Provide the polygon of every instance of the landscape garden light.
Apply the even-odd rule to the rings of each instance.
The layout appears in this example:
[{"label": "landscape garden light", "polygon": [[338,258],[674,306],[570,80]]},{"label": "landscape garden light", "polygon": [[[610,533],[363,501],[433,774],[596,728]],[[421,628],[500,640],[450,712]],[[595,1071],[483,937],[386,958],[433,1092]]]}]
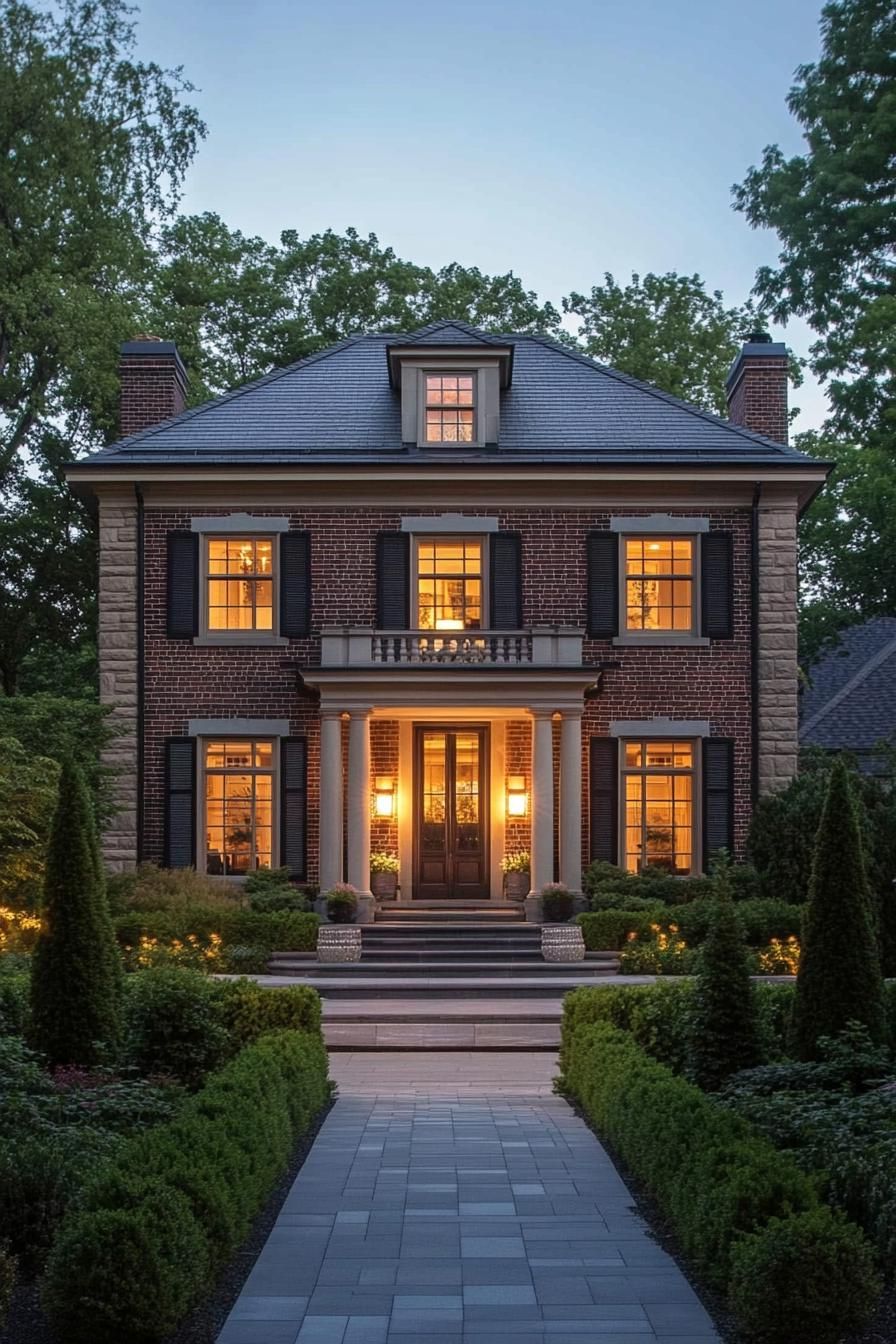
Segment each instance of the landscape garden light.
[{"label": "landscape garden light", "polygon": [[507,813],[508,817],[526,817],[528,810],[528,795],[526,790],[525,779],[524,775],[511,775],[507,778],[506,801]]},{"label": "landscape garden light", "polygon": [[375,783],[375,813],[377,817],[386,818],[393,817],[395,810],[395,780],[390,776],[376,776]]}]

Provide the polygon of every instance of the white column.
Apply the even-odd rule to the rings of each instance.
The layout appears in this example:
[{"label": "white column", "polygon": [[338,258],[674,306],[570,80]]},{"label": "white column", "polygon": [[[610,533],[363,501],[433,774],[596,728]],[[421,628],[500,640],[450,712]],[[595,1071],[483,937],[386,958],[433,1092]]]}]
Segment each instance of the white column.
[{"label": "white column", "polygon": [[560,783],[559,798],[560,820],[559,832],[560,848],[560,880],[573,892],[581,891],[582,856],[582,713],[564,713],[562,717],[560,747]]},{"label": "white column", "polygon": [[530,868],[531,894],[538,895],[542,888],[553,880],[553,760],[552,717],[549,711],[533,711],[532,764],[532,790],[531,857]]},{"label": "white column", "polygon": [[341,714],[336,710],[321,711],[320,738],[319,863],[319,878],[321,893],[325,893],[342,880],[343,864],[343,799],[342,732]]},{"label": "white column", "polygon": [[351,711],[349,730],[347,795],[347,880],[361,894],[370,895],[370,823],[371,759],[369,725],[371,709]]}]

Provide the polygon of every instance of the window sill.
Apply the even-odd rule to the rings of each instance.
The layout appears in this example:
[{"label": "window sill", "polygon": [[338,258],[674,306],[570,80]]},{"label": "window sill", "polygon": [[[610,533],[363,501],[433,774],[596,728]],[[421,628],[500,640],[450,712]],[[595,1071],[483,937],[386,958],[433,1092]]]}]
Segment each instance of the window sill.
[{"label": "window sill", "polygon": [[193,645],[199,647],[228,647],[232,648],[273,647],[286,646],[289,642],[286,637],[275,635],[266,635],[248,631],[246,634],[221,634],[197,636],[193,638]]},{"label": "window sill", "polygon": [[711,640],[707,637],[682,634],[652,634],[648,636],[628,634],[614,637],[611,642],[615,646],[638,647],[709,647]]}]

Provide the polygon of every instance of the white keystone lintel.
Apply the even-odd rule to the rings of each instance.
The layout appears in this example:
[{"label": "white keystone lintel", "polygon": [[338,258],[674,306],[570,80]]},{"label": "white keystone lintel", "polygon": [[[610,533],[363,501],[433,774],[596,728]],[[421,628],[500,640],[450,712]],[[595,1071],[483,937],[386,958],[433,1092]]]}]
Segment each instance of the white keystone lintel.
[{"label": "white keystone lintel", "polygon": [[285,719],[254,719],[233,717],[229,718],[189,719],[188,724],[188,736],[232,738],[236,737],[255,738],[289,737],[289,721]]},{"label": "white keystone lintel", "polygon": [[695,720],[678,720],[658,717],[653,719],[637,720],[621,720],[611,721],[608,734],[613,737],[628,737],[701,738],[711,736],[711,729],[709,721]]},{"label": "white keystone lintel", "polygon": [[282,517],[256,516],[243,512],[220,516],[191,518],[191,531],[199,533],[210,534],[281,533],[289,531],[289,518]]},{"label": "white keystone lintel", "polygon": [[616,533],[639,534],[689,534],[709,532],[709,520],[705,517],[685,517],[662,514],[652,514],[645,517],[627,516],[611,516],[609,531]]},{"label": "white keystone lintel", "polygon": [[413,516],[401,517],[401,531],[412,533],[428,533],[457,534],[462,533],[477,534],[497,532],[499,528],[499,522],[497,517],[474,516],[456,513],[421,517]]}]

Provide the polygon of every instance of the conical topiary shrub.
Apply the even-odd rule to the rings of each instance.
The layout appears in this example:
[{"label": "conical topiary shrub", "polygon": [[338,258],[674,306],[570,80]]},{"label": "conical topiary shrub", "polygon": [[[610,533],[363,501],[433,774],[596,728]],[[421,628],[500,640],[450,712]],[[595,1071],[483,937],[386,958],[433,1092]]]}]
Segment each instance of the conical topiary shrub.
[{"label": "conical topiary shrub", "polygon": [[699,959],[690,1029],[689,1065],[691,1073],[698,1085],[709,1091],[717,1090],[732,1073],[759,1063],[754,995],[742,930],[733,900],[727,875],[722,871],[715,877],[716,889],[710,926]]},{"label": "conical topiary shrub", "polygon": [[879,952],[874,930],[859,827],[846,766],[838,759],[832,771],[816,839],[793,1018],[795,1044],[801,1059],[815,1059],[819,1037],[836,1035],[852,1021],[865,1025],[876,1042],[884,1039],[886,1031]]},{"label": "conical topiary shrub", "polygon": [[35,1046],[46,1054],[52,1064],[92,1065],[106,1058],[120,1034],[121,964],[109,914],[96,846],[96,827],[83,776],[73,762],[65,762],[61,769],[58,801],[50,832],[44,888],[44,927],[34,952],[31,981],[32,1035]]}]

